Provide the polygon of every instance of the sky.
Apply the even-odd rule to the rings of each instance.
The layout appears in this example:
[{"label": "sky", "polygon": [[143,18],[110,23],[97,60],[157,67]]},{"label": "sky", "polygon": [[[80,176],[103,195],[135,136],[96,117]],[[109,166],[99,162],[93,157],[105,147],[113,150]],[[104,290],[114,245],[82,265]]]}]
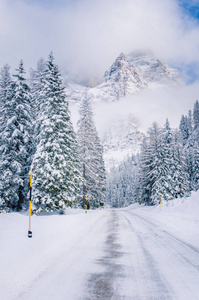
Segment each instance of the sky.
[{"label": "sky", "polygon": [[0,67],[7,63],[14,69],[18,68],[19,61],[23,59],[26,70],[36,66],[37,61],[42,57],[46,59],[52,50],[57,63],[63,71],[72,72],[76,78],[94,83],[99,82],[107,69],[121,52],[128,53],[139,50],[152,52],[158,58],[170,66],[178,68],[182,72],[185,79],[188,84],[199,80],[199,5],[198,0],[114,0],[34,0],[0,0],[0,37],[1,41],[0,56]]}]

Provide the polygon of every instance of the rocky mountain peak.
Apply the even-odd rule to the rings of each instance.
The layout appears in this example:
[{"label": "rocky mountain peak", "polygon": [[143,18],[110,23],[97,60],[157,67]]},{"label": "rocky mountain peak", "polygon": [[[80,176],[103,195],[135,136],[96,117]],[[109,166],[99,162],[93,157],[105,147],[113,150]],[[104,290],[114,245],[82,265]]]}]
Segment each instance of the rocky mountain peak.
[{"label": "rocky mountain peak", "polygon": [[139,73],[147,83],[149,88],[151,88],[157,86],[157,85],[162,86],[178,86],[184,84],[183,78],[182,77],[178,70],[171,68],[158,59],[156,58],[151,54],[145,54],[141,53],[143,54],[131,54],[127,56],[128,59],[131,65],[132,65],[136,68]]},{"label": "rocky mountain peak", "polygon": [[135,66],[132,65],[127,58],[122,52],[116,59],[109,69],[105,73],[103,79],[103,83],[94,88],[90,90],[94,99],[97,100],[99,99],[111,102],[113,101],[120,100],[118,99],[127,95],[135,93],[148,86],[139,73]]}]

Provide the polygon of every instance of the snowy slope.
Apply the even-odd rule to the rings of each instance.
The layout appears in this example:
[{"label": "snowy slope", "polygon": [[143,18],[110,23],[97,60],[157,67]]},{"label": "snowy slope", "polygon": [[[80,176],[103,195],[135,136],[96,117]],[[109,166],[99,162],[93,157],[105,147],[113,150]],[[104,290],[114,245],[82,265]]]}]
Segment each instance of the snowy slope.
[{"label": "snowy slope", "polygon": [[169,206],[165,203],[161,208],[140,206],[136,204],[124,209],[90,211],[86,214],[81,210],[68,210],[66,215],[32,216],[32,227],[33,235],[32,239],[27,238],[28,216],[17,213],[0,214],[0,299],[5,300],[17,299],[22,300],[67,300],[71,300],[137,299],[154,299],[197,300],[199,295],[199,273],[198,269],[199,253],[199,234],[198,230],[199,222],[199,192],[192,194],[191,198],[179,199],[169,202]]}]

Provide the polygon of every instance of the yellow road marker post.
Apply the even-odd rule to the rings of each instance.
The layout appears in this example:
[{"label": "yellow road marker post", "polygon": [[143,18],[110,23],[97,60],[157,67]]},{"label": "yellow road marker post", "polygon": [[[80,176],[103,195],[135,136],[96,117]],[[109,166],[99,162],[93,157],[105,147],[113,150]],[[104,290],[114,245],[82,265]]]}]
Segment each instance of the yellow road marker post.
[{"label": "yellow road marker post", "polygon": [[31,204],[32,190],[32,171],[30,174],[30,193],[29,208],[29,224],[28,237],[31,238],[32,238],[31,223]]},{"label": "yellow road marker post", "polygon": [[87,213],[87,197],[86,195],[86,200],[85,209],[85,213]]},{"label": "yellow road marker post", "polygon": [[161,194],[159,194],[159,207],[161,211]]}]

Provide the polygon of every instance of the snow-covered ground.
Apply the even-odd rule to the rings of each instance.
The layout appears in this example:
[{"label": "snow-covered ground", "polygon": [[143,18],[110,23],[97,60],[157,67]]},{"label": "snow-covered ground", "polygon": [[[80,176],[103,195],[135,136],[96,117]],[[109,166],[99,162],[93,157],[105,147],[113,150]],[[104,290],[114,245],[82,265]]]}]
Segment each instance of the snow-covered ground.
[{"label": "snow-covered ground", "polygon": [[108,209],[85,212],[81,210],[67,210],[66,215],[32,216],[32,229],[33,235],[32,239],[27,237],[28,225],[28,215],[13,213],[0,215],[0,299],[5,300],[17,299],[26,300],[47,300],[51,299],[66,300],[128,299],[169,299],[178,300],[199,299],[199,193],[193,193],[191,197],[177,200],[165,203],[160,207],[148,207],[135,204],[125,209]]}]

